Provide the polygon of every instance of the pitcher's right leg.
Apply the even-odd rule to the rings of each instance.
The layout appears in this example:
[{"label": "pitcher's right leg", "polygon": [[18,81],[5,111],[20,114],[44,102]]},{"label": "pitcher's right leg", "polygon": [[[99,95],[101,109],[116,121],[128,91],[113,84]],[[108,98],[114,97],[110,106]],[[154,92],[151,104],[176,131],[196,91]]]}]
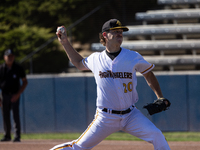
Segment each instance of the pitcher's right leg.
[{"label": "pitcher's right leg", "polygon": [[118,124],[120,124],[115,122],[119,120],[115,118],[111,119],[112,117],[113,116],[108,117],[106,116],[111,114],[108,114],[100,112],[97,111],[95,118],[82,135],[76,140],[69,142],[57,145],[51,149],[49,150],[90,150],[95,146],[98,144],[108,136],[113,133],[119,130],[119,127],[115,125]]}]

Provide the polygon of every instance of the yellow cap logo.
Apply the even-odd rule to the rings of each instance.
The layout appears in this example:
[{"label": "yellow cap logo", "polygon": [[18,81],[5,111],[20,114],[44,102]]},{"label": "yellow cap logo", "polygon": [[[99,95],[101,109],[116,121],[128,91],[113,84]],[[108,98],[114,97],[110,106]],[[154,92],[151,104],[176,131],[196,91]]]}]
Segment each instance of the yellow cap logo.
[{"label": "yellow cap logo", "polygon": [[116,24],[120,26],[122,26],[121,22],[120,22],[118,19]]}]

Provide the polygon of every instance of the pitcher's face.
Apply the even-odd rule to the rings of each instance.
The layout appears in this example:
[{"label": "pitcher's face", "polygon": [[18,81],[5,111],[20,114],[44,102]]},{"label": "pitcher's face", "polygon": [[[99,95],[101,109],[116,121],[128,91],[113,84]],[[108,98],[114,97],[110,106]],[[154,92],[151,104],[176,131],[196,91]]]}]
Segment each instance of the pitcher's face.
[{"label": "pitcher's face", "polygon": [[119,45],[119,47],[122,43],[123,39],[123,33],[122,35],[123,31],[122,29],[114,29],[116,30],[111,30],[107,32],[107,37],[106,35],[107,39],[107,42],[111,44],[111,45],[114,44]]}]

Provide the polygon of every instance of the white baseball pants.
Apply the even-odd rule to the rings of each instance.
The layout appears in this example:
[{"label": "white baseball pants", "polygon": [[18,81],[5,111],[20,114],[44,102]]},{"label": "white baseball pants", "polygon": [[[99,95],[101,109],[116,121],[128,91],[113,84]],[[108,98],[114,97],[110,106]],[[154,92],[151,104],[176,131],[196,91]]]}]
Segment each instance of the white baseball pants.
[{"label": "white baseball pants", "polygon": [[112,114],[106,113],[108,112],[103,112],[101,109],[97,108],[97,111],[95,115],[95,118],[82,135],[76,140],[58,145],[49,150],[90,150],[95,146],[98,144],[108,136],[113,133],[121,130],[139,138],[153,144],[155,150],[170,150],[170,148],[164,136],[160,130],[146,117],[135,107],[134,107],[132,111],[130,113],[122,115]]}]

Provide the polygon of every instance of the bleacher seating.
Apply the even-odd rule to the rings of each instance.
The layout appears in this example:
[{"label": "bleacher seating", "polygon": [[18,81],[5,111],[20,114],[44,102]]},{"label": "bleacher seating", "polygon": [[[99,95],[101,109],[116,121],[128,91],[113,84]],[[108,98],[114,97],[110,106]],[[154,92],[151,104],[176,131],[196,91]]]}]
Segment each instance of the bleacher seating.
[{"label": "bleacher seating", "polygon": [[161,57],[153,56],[144,56],[144,57],[147,61],[153,63],[151,64],[155,64],[155,70],[167,70],[171,71],[180,70],[194,70],[199,69],[200,63],[200,56],[195,55],[191,56],[183,56],[179,55],[181,56],[159,56]]},{"label": "bleacher seating", "polygon": [[173,24],[171,25],[146,25],[130,26],[126,26],[129,28],[129,32],[125,32],[122,34],[126,37],[131,37],[139,35],[155,35],[172,34],[195,34],[200,33],[200,24],[182,24],[176,25],[178,24]]},{"label": "bleacher seating", "polygon": [[196,22],[198,22],[198,20],[200,17],[200,10],[198,9],[178,9],[176,10],[159,10],[143,12],[136,13],[136,19],[138,20],[142,20],[143,22],[143,24],[147,24],[147,21],[165,20],[171,20],[175,23],[177,23],[179,19],[180,20],[186,20],[197,19]]},{"label": "bleacher seating", "polygon": [[196,8],[200,8],[200,0],[158,0],[158,3],[160,6],[164,6],[164,9],[181,9]]},{"label": "bleacher seating", "polygon": [[[166,9],[165,5],[189,5],[191,4],[196,5],[200,4],[200,0],[158,0],[158,4],[164,6],[163,10],[153,10],[144,12],[140,12],[136,13],[135,17],[137,21],[141,22],[141,25],[132,25],[128,26],[129,31],[123,33],[124,37],[124,42],[122,43],[122,47],[132,50],[137,51],[144,56],[145,59],[151,63],[155,64],[156,66],[155,70],[162,71],[167,70],[171,71],[184,70],[200,70],[200,22],[199,24],[200,16],[200,11],[197,7],[191,8],[173,9],[169,7]],[[101,51],[106,48],[99,43],[93,43],[90,48],[94,51]]]},{"label": "bleacher seating", "polygon": [[134,39],[141,40],[141,39],[145,40],[152,39],[150,40],[163,39],[193,39],[195,35],[195,38],[200,38],[200,24],[169,24],[162,24],[160,25],[142,25],[132,26],[128,26],[129,30],[129,32],[124,32],[123,34],[126,39],[126,40],[130,40]]},{"label": "bleacher seating", "polygon": [[200,4],[200,0],[158,0],[158,4],[161,5],[167,5],[180,4]]},{"label": "bleacher seating", "polygon": [[[186,41],[180,40],[170,40],[172,41],[166,40],[159,40],[157,41],[125,41],[122,43],[122,47],[132,50],[159,50],[182,49],[200,49],[200,40],[184,40]],[[102,44],[98,43],[94,43],[91,45],[91,49],[94,51],[101,51],[105,49],[105,48]]]},{"label": "bleacher seating", "polygon": [[[196,50],[200,49],[200,40],[184,40],[186,41],[180,40],[166,40],[168,41],[163,40],[160,40],[156,41],[125,41],[122,43],[122,47],[132,50],[141,52],[142,51],[152,50],[153,51],[160,51],[162,56],[164,53],[164,51],[169,50],[191,50],[191,54],[196,55]],[[91,46],[92,50],[95,51],[101,51],[105,49],[105,48],[102,44],[98,43],[93,43]]]}]

